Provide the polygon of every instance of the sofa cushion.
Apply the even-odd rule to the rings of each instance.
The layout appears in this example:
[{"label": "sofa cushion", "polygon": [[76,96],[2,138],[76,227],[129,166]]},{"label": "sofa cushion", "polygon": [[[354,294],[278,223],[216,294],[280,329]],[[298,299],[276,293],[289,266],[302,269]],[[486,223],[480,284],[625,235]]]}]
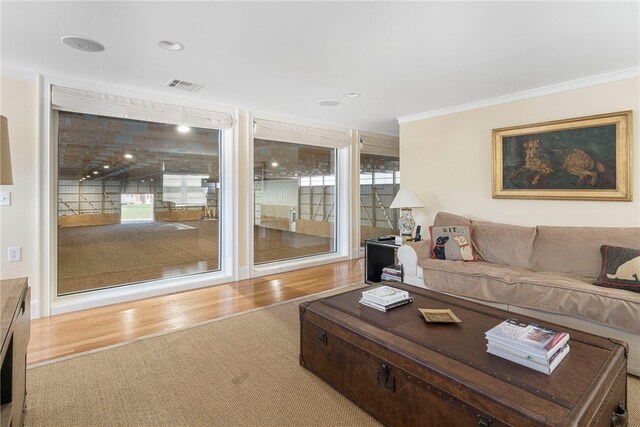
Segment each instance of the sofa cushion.
[{"label": "sofa cushion", "polygon": [[636,292],[640,292],[640,250],[606,245],[601,246],[602,267],[599,276],[593,285],[623,289]]},{"label": "sofa cushion", "polygon": [[534,244],[536,236],[536,228],[480,221],[472,221],[473,231],[473,240],[478,253],[482,260],[492,263],[501,264],[531,269]]},{"label": "sofa cushion", "polygon": [[429,226],[432,253],[431,254],[432,258],[451,260],[477,261],[477,259],[474,254],[473,248],[471,244],[471,226],[451,226],[439,227]]},{"label": "sofa cushion", "polygon": [[576,275],[538,272],[520,268],[482,262],[470,263],[459,261],[448,261],[429,259],[421,259],[418,264],[423,268],[424,282],[427,288],[452,294],[523,307],[576,316],[633,333],[640,333],[640,294],[614,289],[593,286],[590,280]]},{"label": "sofa cushion", "polygon": [[445,212],[438,212],[435,217],[433,226],[437,227],[450,226],[458,226],[471,225],[471,220],[462,216],[457,215]]},{"label": "sofa cushion", "polygon": [[571,227],[549,226],[538,226],[536,239],[534,245],[532,265],[534,271],[551,271],[574,274],[595,279],[600,272],[601,262],[600,248],[602,244],[607,245],[626,247],[637,247],[640,240],[640,227],[627,228],[609,227]]}]

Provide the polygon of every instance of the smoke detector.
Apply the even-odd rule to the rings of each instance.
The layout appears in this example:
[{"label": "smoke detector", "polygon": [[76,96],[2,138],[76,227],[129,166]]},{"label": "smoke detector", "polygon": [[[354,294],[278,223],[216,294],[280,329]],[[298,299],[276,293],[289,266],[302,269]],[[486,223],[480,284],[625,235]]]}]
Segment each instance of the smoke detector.
[{"label": "smoke detector", "polygon": [[172,79],[165,85],[169,87],[185,90],[192,92],[198,92],[204,85],[177,79]]}]

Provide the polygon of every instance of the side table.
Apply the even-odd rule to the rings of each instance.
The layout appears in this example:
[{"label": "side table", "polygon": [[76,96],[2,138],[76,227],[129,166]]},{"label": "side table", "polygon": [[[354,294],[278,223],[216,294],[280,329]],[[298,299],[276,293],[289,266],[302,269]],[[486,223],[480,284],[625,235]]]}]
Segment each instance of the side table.
[{"label": "side table", "polygon": [[381,241],[375,238],[365,240],[365,282],[369,284],[381,282],[381,277],[383,268],[397,263],[396,251],[401,246],[396,244],[394,240],[387,240]]}]

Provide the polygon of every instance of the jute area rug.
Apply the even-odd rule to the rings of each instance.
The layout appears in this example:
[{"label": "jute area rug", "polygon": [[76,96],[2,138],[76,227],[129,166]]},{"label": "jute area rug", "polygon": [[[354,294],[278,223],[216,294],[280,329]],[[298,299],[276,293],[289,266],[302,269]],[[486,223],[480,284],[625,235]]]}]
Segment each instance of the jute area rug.
[{"label": "jute area rug", "polygon": [[[27,372],[27,401],[26,426],[68,427],[73,426],[306,426],[381,426],[374,419],[298,364],[299,342],[298,305],[303,298],[196,327],[137,341],[117,347],[31,368]],[[640,426],[640,379],[628,376],[630,426]]]}]

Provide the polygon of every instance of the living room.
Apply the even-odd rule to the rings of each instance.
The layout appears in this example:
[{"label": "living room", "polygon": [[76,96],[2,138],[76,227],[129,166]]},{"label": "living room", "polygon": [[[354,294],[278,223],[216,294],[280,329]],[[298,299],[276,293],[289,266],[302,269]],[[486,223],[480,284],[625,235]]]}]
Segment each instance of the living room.
[{"label": "living room", "polygon": [[[145,319],[132,317],[145,300],[152,310],[169,312],[178,328],[207,321],[207,317],[194,317],[190,304],[215,304],[225,298],[245,298],[231,311],[217,311],[214,318],[364,281],[364,239],[398,233],[399,210],[390,207],[398,188],[413,190],[423,205],[411,211],[425,238],[439,211],[477,220],[527,227],[546,226],[640,228],[639,169],[631,153],[640,149],[637,132],[640,103],[640,23],[638,2],[489,3],[485,2],[337,3],[206,2],[184,3],[2,2],[2,116],[7,117],[12,181],[0,189],[10,205],[0,207],[0,253],[20,247],[20,262],[0,258],[0,279],[28,278],[32,324],[31,348],[46,352],[62,316],[72,316],[66,335],[81,335],[111,321],[90,319],[113,306],[137,320],[118,331],[107,327],[101,334],[126,336],[126,327],[141,329],[138,336],[119,339],[124,342],[163,331],[145,329]],[[495,131],[546,124],[630,112],[614,156],[613,191],[598,192],[586,179],[558,196],[546,194],[533,184],[516,197],[502,197],[495,181],[509,181],[496,167]],[[375,425],[350,412],[345,418],[328,418],[315,425]],[[169,136],[179,121],[174,111],[192,127],[188,136]],[[165,86],[171,79],[204,86],[196,92]],[[83,353],[68,340],[56,357]],[[554,150],[548,149],[539,157],[553,160],[551,170],[560,170]],[[127,106],[145,107],[151,112],[122,112]],[[148,216],[125,220],[134,210]],[[552,172],[540,177],[542,184],[555,178]],[[176,292],[196,292],[182,301]],[[133,249],[150,235],[144,249]],[[243,371],[231,378],[241,385]],[[228,418],[227,424],[239,423],[242,418]]]}]

